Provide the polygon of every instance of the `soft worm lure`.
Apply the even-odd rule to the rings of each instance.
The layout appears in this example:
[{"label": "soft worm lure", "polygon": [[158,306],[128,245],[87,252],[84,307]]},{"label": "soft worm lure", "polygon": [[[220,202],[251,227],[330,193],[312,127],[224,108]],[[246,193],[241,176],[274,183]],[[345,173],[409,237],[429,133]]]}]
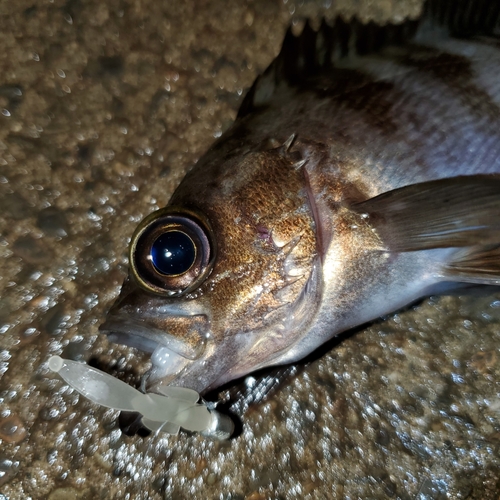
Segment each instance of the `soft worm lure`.
[{"label": "soft worm lure", "polygon": [[142,423],[145,427],[154,432],[163,432],[173,435],[177,435],[181,428],[188,431],[200,433],[206,437],[218,439],[229,439],[234,429],[234,425],[230,418],[215,411],[209,403],[199,402],[201,396],[195,391],[184,387],[166,386],[162,388],[162,394],[143,393],[122,381],[86,364],[62,358],[58,356],[52,356],[48,361],[49,368],[57,374],[68,384],[89,400],[99,405],[121,411],[139,412],[142,416]]}]

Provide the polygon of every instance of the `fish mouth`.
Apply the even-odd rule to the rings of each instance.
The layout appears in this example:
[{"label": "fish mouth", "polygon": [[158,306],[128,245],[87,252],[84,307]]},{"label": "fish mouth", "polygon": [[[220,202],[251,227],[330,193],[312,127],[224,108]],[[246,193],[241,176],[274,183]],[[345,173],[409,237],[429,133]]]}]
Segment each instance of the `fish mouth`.
[{"label": "fish mouth", "polygon": [[[172,380],[178,376],[181,371],[194,361],[198,360],[204,353],[206,346],[206,333],[208,322],[205,315],[195,315],[189,316],[179,315],[160,319],[166,325],[166,329],[160,328],[154,324],[155,320],[145,320],[118,313],[109,315],[106,320],[100,327],[100,332],[106,334],[111,342],[129,346],[151,354],[152,369],[150,375],[151,379],[164,378]],[[168,326],[175,330],[181,328],[185,338],[180,338],[168,332]]]}]

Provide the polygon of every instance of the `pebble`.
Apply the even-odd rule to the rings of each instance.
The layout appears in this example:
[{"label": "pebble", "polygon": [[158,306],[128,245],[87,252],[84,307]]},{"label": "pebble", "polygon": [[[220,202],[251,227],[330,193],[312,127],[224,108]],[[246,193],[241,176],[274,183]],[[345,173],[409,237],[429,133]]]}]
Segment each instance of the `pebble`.
[{"label": "pebble", "polygon": [[37,265],[46,263],[51,259],[51,254],[45,247],[40,239],[36,239],[29,235],[26,235],[18,238],[13,244],[12,249],[16,255],[20,257],[29,264]]},{"label": "pebble", "polygon": [[13,414],[1,420],[0,421],[0,439],[8,443],[16,444],[22,441],[27,436],[27,431],[22,420],[17,416],[17,415]]},{"label": "pebble", "polygon": [[65,213],[55,207],[49,207],[40,211],[37,218],[37,225],[47,236],[56,237],[65,237],[68,233],[68,224],[66,218]]}]

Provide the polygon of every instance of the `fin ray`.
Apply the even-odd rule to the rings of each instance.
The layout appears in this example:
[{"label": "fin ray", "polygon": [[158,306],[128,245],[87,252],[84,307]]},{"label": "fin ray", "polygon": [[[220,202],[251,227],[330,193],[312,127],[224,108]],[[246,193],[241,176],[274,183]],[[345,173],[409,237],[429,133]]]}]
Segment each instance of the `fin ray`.
[{"label": "fin ray", "polygon": [[405,252],[439,248],[446,248],[493,245],[500,243],[500,174],[463,176],[420,183],[393,190],[352,206],[357,213],[364,214],[368,221],[376,230],[389,251],[398,252]]},{"label": "fin ray", "polygon": [[468,283],[491,285],[500,285],[500,245],[496,246],[475,247],[464,249],[458,252],[450,263],[445,266],[444,271],[445,278],[451,281],[456,281]]}]

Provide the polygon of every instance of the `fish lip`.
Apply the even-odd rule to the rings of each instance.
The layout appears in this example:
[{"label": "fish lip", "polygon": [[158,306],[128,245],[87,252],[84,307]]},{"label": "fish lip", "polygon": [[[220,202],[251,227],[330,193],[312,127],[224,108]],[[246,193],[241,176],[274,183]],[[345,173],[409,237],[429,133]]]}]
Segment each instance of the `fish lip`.
[{"label": "fish lip", "polygon": [[159,348],[165,348],[173,353],[191,361],[199,358],[205,347],[204,339],[198,342],[196,349],[172,335],[151,325],[146,322],[128,316],[124,317],[120,315],[109,315],[106,320],[99,328],[100,332],[107,335],[108,339],[112,342],[127,345],[149,353],[153,353]]}]

